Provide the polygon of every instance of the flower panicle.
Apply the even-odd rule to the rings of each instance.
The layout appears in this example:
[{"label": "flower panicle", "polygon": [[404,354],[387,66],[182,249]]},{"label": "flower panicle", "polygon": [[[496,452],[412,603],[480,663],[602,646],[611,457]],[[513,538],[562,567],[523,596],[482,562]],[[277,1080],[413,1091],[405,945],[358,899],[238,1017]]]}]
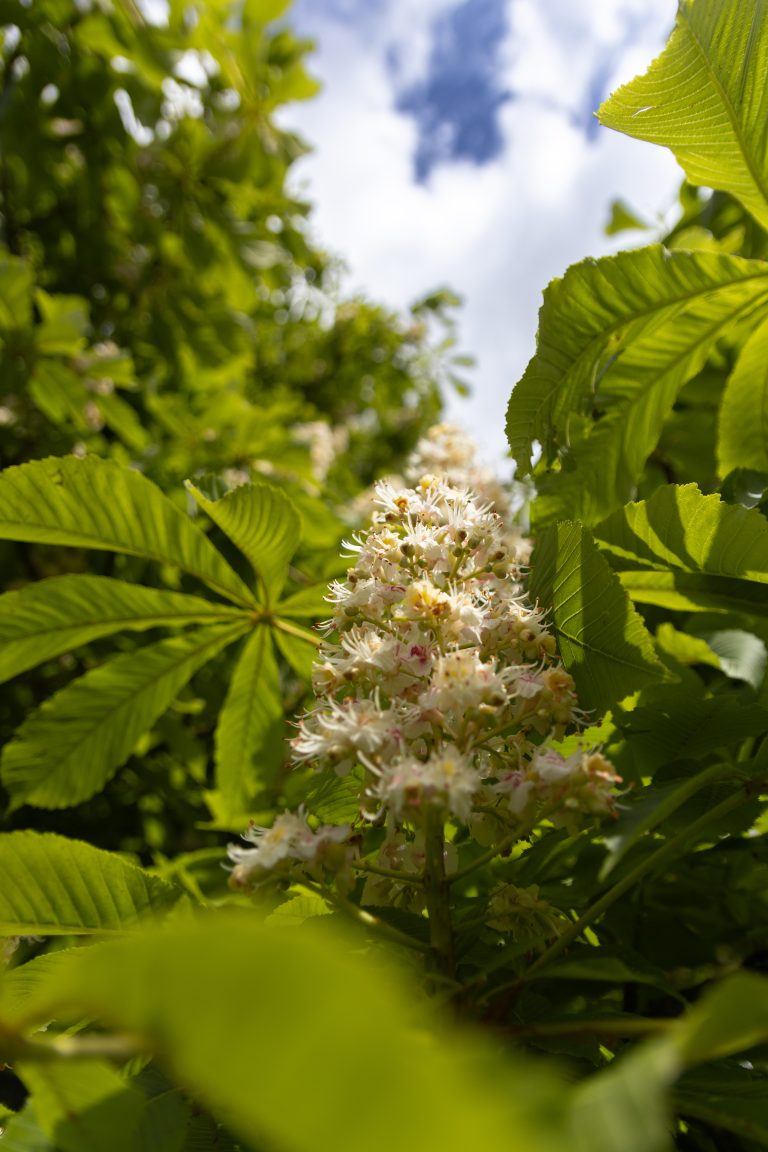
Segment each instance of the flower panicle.
[{"label": "flower panicle", "polygon": [[[384,820],[387,831],[378,866],[388,868],[395,857],[413,861],[428,821],[453,822],[483,845],[527,835],[540,818],[575,830],[581,822],[612,814],[618,776],[600,751],[585,748],[564,757],[550,745],[588,722],[570,675],[561,664],[544,612],[527,598],[523,578],[531,548],[512,523],[510,497],[490,473],[476,465],[474,445],[461,431],[442,424],[427,435],[411,458],[406,481],[382,480],[376,486],[370,524],[343,544],[351,564],[345,580],[332,581],[327,598],[332,610],[313,671],[314,706],[300,719],[291,745],[294,763],[360,779],[360,823]],[[246,835],[255,847],[231,849],[236,884],[290,866],[314,867],[326,844],[338,847],[353,835],[351,826],[310,828],[303,812],[279,816],[270,830],[254,828]],[[379,896],[389,882],[393,901],[403,895],[395,882],[380,877],[365,884]]]}]

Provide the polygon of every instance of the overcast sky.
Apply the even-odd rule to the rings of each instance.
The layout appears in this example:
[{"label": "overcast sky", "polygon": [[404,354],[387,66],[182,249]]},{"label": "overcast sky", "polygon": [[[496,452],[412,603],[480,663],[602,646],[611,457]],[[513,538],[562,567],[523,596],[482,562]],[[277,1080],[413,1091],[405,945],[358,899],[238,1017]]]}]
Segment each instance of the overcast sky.
[{"label": "overcast sky", "polygon": [[465,298],[459,325],[463,349],[477,357],[471,400],[450,399],[450,414],[467,426],[494,458],[507,450],[502,427],[508,395],[533,352],[537,313],[544,286],[578,258],[614,251],[619,244],[603,235],[611,199],[621,197],[653,222],[673,206],[681,173],[669,152],[598,127],[592,112],[619,83],[642,71],[663,46],[674,20],[675,0],[335,0],[295,0],[290,19],[297,31],[318,40],[311,68],[325,86],[316,100],[290,106],[281,116],[314,146],[315,152],[297,165],[296,178],[315,204],[314,225],[318,242],[345,258],[350,270],[347,286],[400,308],[437,286],[449,285]]}]

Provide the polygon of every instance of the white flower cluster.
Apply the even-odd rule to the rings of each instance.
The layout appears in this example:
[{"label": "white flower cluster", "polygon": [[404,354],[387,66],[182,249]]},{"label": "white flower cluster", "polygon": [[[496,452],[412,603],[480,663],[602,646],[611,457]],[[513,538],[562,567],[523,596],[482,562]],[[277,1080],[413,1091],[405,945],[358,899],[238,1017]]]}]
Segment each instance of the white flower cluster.
[{"label": "white flower cluster", "polygon": [[[293,746],[294,760],[341,774],[362,773],[361,812],[370,821],[384,820],[389,834],[378,859],[383,866],[418,854],[418,838],[428,814],[466,826],[475,840],[485,845],[526,834],[543,815],[570,828],[582,816],[610,813],[617,776],[598,751],[563,758],[546,745],[583,721],[572,679],[561,665],[541,611],[527,601],[521,582],[519,538],[508,530],[498,509],[506,506],[503,492],[474,466],[474,451],[464,435],[441,425],[421,445],[408,471],[419,478],[409,487],[384,480],[376,486],[376,507],[371,527],[346,546],[355,562],[345,580],[332,583],[328,597],[334,608],[312,677],[318,703],[301,721]],[[323,828],[312,835],[304,819],[285,814],[268,833],[258,830],[257,848],[231,851],[242,877],[271,868],[273,838],[281,847],[277,859],[306,860],[310,845],[342,839]],[[422,472],[428,463],[441,471]]]}]

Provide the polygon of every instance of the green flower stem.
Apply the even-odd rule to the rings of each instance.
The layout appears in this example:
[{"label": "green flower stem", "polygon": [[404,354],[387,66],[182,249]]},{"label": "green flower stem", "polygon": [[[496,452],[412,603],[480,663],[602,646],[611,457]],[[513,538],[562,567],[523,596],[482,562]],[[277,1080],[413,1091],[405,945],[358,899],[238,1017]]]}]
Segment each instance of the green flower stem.
[{"label": "green flower stem", "polygon": [[590,906],[582,916],[565,930],[533,963],[521,978],[519,983],[524,983],[558,956],[588,927],[596,920],[617,900],[649,873],[676,856],[683,849],[687,842],[710,825],[716,823],[751,797],[755,786],[751,784],[739,789],[686,828],[641,862]]},{"label": "green flower stem", "polygon": [[308,630],[281,618],[272,618],[272,626],[274,629],[296,638],[300,639],[318,648],[322,643],[321,639]]},{"label": "green flower stem", "polygon": [[34,1039],[29,1039],[18,1033],[0,1025],[0,1067],[21,1061],[40,1063],[59,1062],[63,1060],[99,1058],[124,1061],[146,1053],[146,1043],[137,1036],[114,1034],[91,1034]]},{"label": "green flower stem", "polygon": [[512,1026],[507,1031],[516,1036],[531,1036],[548,1037],[592,1035],[601,1036],[631,1037],[668,1031],[676,1025],[677,1021],[673,1018],[649,1018],[600,1017],[592,1019],[552,1021],[543,1023]]},{"label": "green flower stem", "polygon": [[426,815],[425,828],[425,862],[424,883],[430,931],[430,937],[434,968],[439,975],[451,979],[455,978],[455,969],[452,925],[450,911],[450,879],[446,876],[444,854],[445,850],[444,827],[441,815],[431,812]]},{"label": "green flower stem", "polygon": [[450,874],[446,879],[449,885],[463,878],[490,863],[498,856],[508,849],[520,837],[520,833],[515,832],[508,835],[487,851],[460,869]]},{"label": "green flower stem", "polygon": [[350,918],[372,931],[400,945],[422,952],[429,952],[429,947],[422,942],[417,940],[356,905],[338,893],[306,879],[295,880],[296,885],[303,887],[327,900]]},{"label": "green flower stem", "polygon": [[400,883],[404,883],[419,886],[423,886],[423,879],[421,876],[392,869],[389,869],[360,860],[354,863],[352,866],[354,870],[373,874],[391,879]]}]

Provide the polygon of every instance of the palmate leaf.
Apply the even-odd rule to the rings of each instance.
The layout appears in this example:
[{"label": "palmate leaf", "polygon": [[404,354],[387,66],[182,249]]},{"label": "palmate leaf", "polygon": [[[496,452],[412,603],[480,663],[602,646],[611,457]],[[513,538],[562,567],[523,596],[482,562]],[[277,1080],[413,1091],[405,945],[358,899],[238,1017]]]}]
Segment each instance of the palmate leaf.
[{"label": "palmate leaf", "polygon": [[233,674],[226,699],[221,711],[215,737],[216,781],[221,803],[220,818],[225,820],[227,814],[234,816],[246,810],[258,789],[271,782],[283,756],[283,733],[284,721],[280,680],[270,629],[260,625],[247,639]]},{"label": "palmate leaf", "polygon": [[50,833],[40,834],[29,830],[0,834],[0,935],[64,935],[121,933],[136,925],[141,918],[167,910],[178,900],[180,893],[174,886],[149,874],[118,856],[81,842]]},{"label": "palmate leaf", "polygon": [[143,630],[159,626],[181,627],[190,624],[230,623],[243,616],[243,611],[187,594],[135,585],[107,577],[77,574],[52,577],[0,596],[0,683],[53,657],[96,639],[124,629]]},{"label": "palmate leaf", "polygon": [[186,486],[198,504],[206,513],[230,538],[244,554],[263,583],[267,601],[271,603],[280,593],[287,577],[288,563],[300,541],[300,518],[289,498],[277,488],[263,483],[250,483],[237,487],[218,500],[210,500],[188,480]]},{"label": "palmate leaf", "polygon": [[[609,552],[616,567],[620,569],[663,570],[671,569],[687,573],[701,573],[720,578],[730,578],[729,588],[736,593],[739,587],[733,580],[768,584],[768,523],[758,510],[724,503],[717,494],[703,495],[694,483],[680,486],[670,485],[657,489],[648,500],[631,503],[596,526],[595,535],[601,546]],[[750,611],[745,603],[741,610]]]},{"label": "palmate leaf", "polygon": [[0,778],[11,795],[11,810],[27,803],[46,808],[63,808],[80,802],[97,793],[127,759],[140,736],[148,730],[202,665],[244,633],[247,623],[198,629],[119,656],[89,672],[59,692],[30,714],[4,749],[0,765]]},{"label": "palmate leaf", "polygon": [[723,478],[736,469],[749,469],[759,472],[768,472],[768,320],[755,330],[745,344],[726,385],[720,410],[717,450],[719,475]]},{"label": "palmate leaf", "polygon": [[122,552],[180,567],[229,599],[252,607],[255,599],[245,584],[203,534],[157,487],[136,471],[96,457],[53,457],[6,469],[0,476],[0,538]]},{"label": "palmate leaf", "polygon": [[[251,1146],[314,1152],[319,1148],[356,1152],[363,1131],[367,1152],[413,1152],[427,1148],[506,1148],[512,1140],[517,1152],[552,1152],[565,1146],[559,1124],[563,1086],[540,1067],[500,1058],[498,1051],[470,1035],[441,1034],[424,1042],[424,1027],[414,1026],[413,994],[371,956],[357,956],[353,939],[319,927],[311,933],[273,930],[232,913],[213,915],[196,924],[149,930],[124,940],[78,950],[47,981],[28,1010],[27,1020],[49,1020],[53,1014],[88,1015],[147,1040],[171,1078]],[[312,1073],[302,1077],[300,1107],[296,1107],[296,1061]],[[371,1085],[375,1083],[377,1100],[372,1120]],[[339,1083],[344,1085],[343,1112],[340,1116]],[[215,995],[201,995],[201,989],[215,989]]]},{"label": "palmate leaf", "polygon": [[740,200],[762,225],[768,228],[768,90],[764,82],[768,69],[768,22],[764,0],[683,0],[678,9],[677,24],[665,49],[645,73],[617,90],[601,107],[598,114],[601,123],[639,139],[670,147],[692,184],[725,190]]},{"label": "palmate leaf", "polygon": [[616,576],[598,550],[590,534],[579,524],[567,522],[544,529],[533,556],[531,592],[544,607],[551,608],[553,624],[564,663],[574,678],[581,703],[601,714],[614,704],[647,684],[664,679],[666,671],[655,653],[652,639]]},{"label": "palmate leaf", "polygon": [[[657,443],[680,388],[702,367],[716,339],[754,326],[768,310],[768,270],[765,263],[705,252],[669,252],[658,245],[576,265],[548,287],[540,313],[537,351],[511,396],[506,427],[512,452],[523,472],[529,469],[535,440],[541,441],[548,459],[562,452],[562,470],[547,478],[545,495],[536,508],[540,519],[571,516],[592,522],[628,498],[647,458]],[[573,417],[592,397],[606,414],[580,438]]]}]

